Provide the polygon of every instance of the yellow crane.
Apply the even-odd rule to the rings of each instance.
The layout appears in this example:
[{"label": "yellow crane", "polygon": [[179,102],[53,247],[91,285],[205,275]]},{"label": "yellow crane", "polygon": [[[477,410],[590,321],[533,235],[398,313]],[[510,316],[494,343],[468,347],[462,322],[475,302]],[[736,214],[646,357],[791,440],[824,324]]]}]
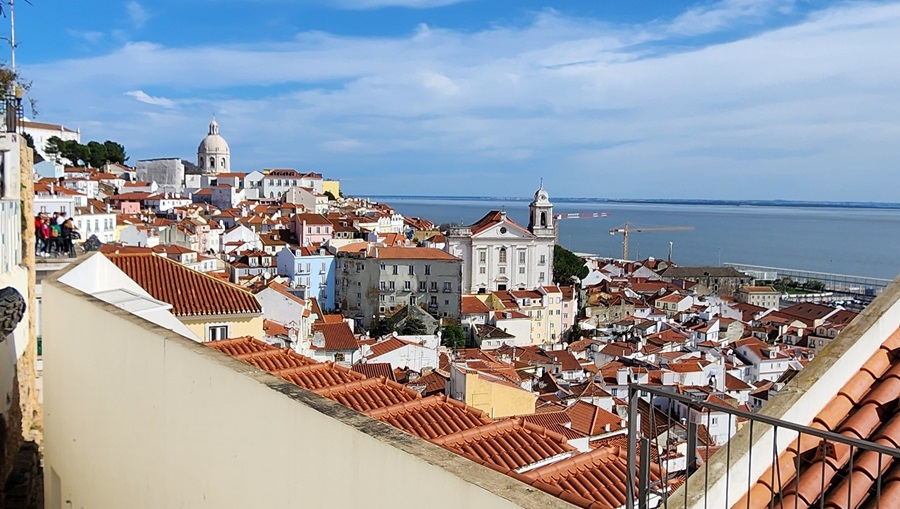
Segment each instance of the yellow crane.
[{"label": "yellow crane", "polygon": [[610,235],[615,235],[619,233],[623,234],[623,259],[628,261],[628,241],[630,233],[657,232],[662,231],[680,231],[693,230],[694,228],[689,226],[673,227],[641,228],[630,228],[628,223],[625,223],[623,228],[610,229]]}]

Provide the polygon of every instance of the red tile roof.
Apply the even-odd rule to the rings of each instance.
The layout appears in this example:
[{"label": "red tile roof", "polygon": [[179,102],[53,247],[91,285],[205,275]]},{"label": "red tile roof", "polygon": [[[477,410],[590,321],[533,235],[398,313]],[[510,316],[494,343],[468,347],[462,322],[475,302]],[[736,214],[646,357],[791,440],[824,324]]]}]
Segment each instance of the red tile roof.
[{"label": "red tile roof", "polygon": [[214,349],[234,357],[244,354],[269,350],[277,350],[276,347],[255,339],[250,336],[245,336],[236,338],[207,342],[206,345]]},{"label": "red tile roof", "polygon": [[[587,453],[582,454],[526,472],[523,476],[526,480],[531,480],[533,486],[581,507],[612,509],[624,506],[626,501],[627,467],[627,457],[624,449],[617,447],[601,447]],[[656,464],[651,463],[651,480],[658,480],[661,472]]]},{"label": "red tile roof", "polygon": [[377,409],[366,412],[369,416],[392,425],[409,433],[429,440],[477,427],[492,422],[490,418],[482,411],[450,398],[445,395],[439,395],[411,401]]},{"label": "red tile roof", "polygon": [[[849,499],[851,507],[859,507],[869,501],[868,506],[875,507],[875,498],[871,492],[877,477],[878,453],[853,451],[846,445],[828,441],[824,457],[822,441],[809,435],[803,435],[799,443],[793,442],[762,475],[750,490],[734,507],[767,508],[770,500],[784,498],[784,507],[809,507],[824,502],[824,507],[846,507]],[[860,369],[837,393],[811,423],[811,427],[831,431],[851,438],[869,441],[893,448],[900,448],[900,415],[896,412],[900,388],[900,329],[896,329]],[[900,463],[887,455],[881,458],[882,471],[891,470],[883,480],[881,507],[900,507],[895,503],[900,501]],[[798,452],[801,458],[799,473],[796,469]],[[773,476],[773,468],[777,469],[779,475]]]},{"label": "red tile roof", "polygon": [[469,227],[472,235],[476,235],[487,229],[504,221],[509,225],[530,237],[532,234],[526,229],[517,224],[507,217],[505,212],[493,210],[471,225]]},{"label": "red tile roof", "polygon": [[373,363],[360,363],[354,364],[351,368],[352,371],[362,374],[367,378],[374,378],[383,377],[391,381],[395,381],[393,370],[390,363],[381,363],[377,362]]},{"label": "red tile roof", "polygon": [[566,438],[541,426],[532,424],[520,418],[499,421],[431,440],[436,444],[505,473],[516,470],[565,453],[574,453],[575,449],[567,443]]},{"label": "red tile roof", "polygon": [[460,261],[460,259],[444,251],[435,248],[415,247],[371,247],[369,255],[374,258],[391,260],[396,259],[431,260],[456,261]]},{"label": "red tile roof", "polygon": [[410,401],[422,398],[420,394],[392,381],[381,378],[367,379],[314,390],[314,392],[358,411],[363,412]]},{"label": "red tile roof", "polygon": [[175,316],[182,317],[221,315],[236,315],[261,314],[262,307],[257,299],[249,292],[239,287],[202,273],[195,271],[167,258],[153,254],[106,254],[107,258],[145,290],[154,298],[172,305],[172,312]]},{"label": "red tile roof", "polygon": [[566,412],[571,420],[571,428],[579,432],[589,436],[595,436],[622,429],[622,419],[618,416],[595,405],[579,400],[567,409]]},{"label": "red tile roof", "polygon": [[330,362],[323,363],[276,371],[269,371],[274,375],[284,379],[308,390],[313,390],[340,385],[345,383],[364,380],[365,376],[359,373],[354,372],[347,368]]},{"label": "red tile roof", "polygon": [[491,308],[475,296],[463,296],[461,300],[461,314],[481,314],[490,312]]},{"label": "red tile roof", "polygon": [[359,342],[346,322],[332,323],[317,322],[312,324],[312,332],[322,332],[324,339],[324,350],[355,350],[359,348]]}]

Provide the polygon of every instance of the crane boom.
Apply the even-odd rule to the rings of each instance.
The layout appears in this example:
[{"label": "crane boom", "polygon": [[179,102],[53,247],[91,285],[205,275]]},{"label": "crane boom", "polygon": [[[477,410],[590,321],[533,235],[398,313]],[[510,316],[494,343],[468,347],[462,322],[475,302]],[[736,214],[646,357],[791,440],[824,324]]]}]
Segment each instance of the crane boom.
[{"label": "crane boom", "polygon": [[552,218],[556,220],[569,219],[596,218],[610,217],[610,212],[597,212],[595,213],[572,213],[554,214]]},{"label": "crane boom", "polygon": [[693,230],[694,228],[690,226],[669,227],[637,228],[630,228],[628,223],[625,223],[623,228],[610,229],[610,235],[614,235],[620,232],[623,236],[623,259],[628,261],[628,241],[630,233],[657,232],[660,231],[680,231]]}]

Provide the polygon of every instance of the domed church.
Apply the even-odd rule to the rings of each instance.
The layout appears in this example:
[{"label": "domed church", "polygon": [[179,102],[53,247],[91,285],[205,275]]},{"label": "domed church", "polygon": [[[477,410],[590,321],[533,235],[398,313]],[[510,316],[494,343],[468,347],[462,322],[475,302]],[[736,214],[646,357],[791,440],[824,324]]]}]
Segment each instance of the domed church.
[{"label": "domed church", "polygon": [[201,142],[198,148],[197,157],[197,165],[204,174],[230,173],[230,153],[229,146],[225,139],[219,134],[219,127],[214,117],[209,125],[209,133]]}]

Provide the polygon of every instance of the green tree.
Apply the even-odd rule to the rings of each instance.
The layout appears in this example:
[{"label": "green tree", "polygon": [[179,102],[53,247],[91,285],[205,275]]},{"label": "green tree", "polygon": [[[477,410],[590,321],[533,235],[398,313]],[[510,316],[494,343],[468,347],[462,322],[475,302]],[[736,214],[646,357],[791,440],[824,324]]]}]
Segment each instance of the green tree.
[{"label": "green tree", "polygon": [[323,194],[327,197],[329,201],[335,201],[336,199],[332,192],[326,190]]},{"label": "green tree", "polygon": [[88,158],[88,163],[90,167],[98,168],[104,165],[107,160],[107,155],[106,146],[96,141],[90,141],[86,146],[87,150],[87,154],[85,154]]},{"label": "green tree", "polygon": [[464,330],[459,324],[448,324],[441,328],[441,341],[442,345],[452,349],[458,349],[466,347],[466,339]]},{"label": "green tree", "polygon": [[81,166],[88,165],[94,167],[102,167],[106,162],[124,164],[128,157],[123,146],[118,143],[108,140],[103,143],[91,141],[83,145],[74,140],[63,140],[58,137],[54,136],[47,140],[47,154],[69,160],[72,164]]},{"label": "green tree", "polygon": [[396,323],[391,318],[383,317],[376,321],[369,331],[369,336],[377,338],[390,334],[395,331]]},{"label": "green tree", "polygon": [[106,160],[110,163],[124,164],[129,158],[126,153],[124,146],[116,142],[107,139],[103,144],[106,151]]},{"label": "green tree", "polygon": [[553,279],[555,283],[560,284],[567,285],[572,283],[572,278],[575,277],[582,279],[589,274],[589,270],[585,265],[584,260],[565,248],[559,245],[555,245],[553,259]]},{"label": "green tree", "polygon": [[424,324],[419,319],[415,318],[408,318],[404,323],[398,332],[402,335],[424,335],[429,333]]}]

